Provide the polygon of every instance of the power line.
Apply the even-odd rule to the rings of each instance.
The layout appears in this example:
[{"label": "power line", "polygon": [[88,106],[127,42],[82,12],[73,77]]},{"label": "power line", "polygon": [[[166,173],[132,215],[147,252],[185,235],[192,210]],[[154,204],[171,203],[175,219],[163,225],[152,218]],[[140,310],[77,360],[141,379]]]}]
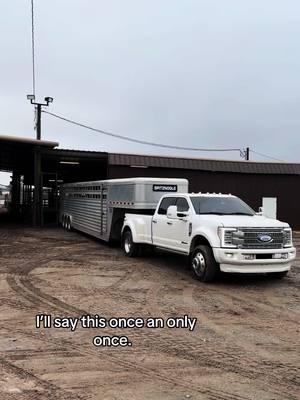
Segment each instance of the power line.
[{"label": "power line", "polygon": [[200,148],[186,147],[171,145],[161,144],[163,143],[150,142],[132,138],[127,136],[124,136],[110,132],[95,128],[75,121],[61,116],[44,110],[41,111],[61,120],[93,131],[99,133],[112,137],[144,145],[148,145],[157,147],[173,149],[191,151],[215,152],[228,152],[237,151],[241,153],[241,149],[237,148],[215,149]]},{"label": "power line", "polygon": [[250,149],[250,152],[254,154],[256,154],[263,157],[277,161],[281,162],[285,162],[284,160],[278,159],[262,153],[258,152],[255,151]]},{"label": "power line", "polygon": [[216,152],[229,152],[238,151],[241,157],[247,159],[247,151],[249,156],[249,152],[270,159],[281,162],[285,162],[284,160],[278,159],[262,153],[253,150],[249,148],[243,150],[238,148],[234,148],[216,149],[186,147],[180,146],[161,144],[163,143],[150,142],[137,139],[125,136],[95,128],[90,126],[70,119],[47,111],[43,110],[41,111],[45,113],[56,118],[64,121],[93,131],[99,133],[112,137],[140,144],[153,146],[157,147],[173,149],[191,151]]},{"label": "power line", "polygon": [[32,83],[33,93],[31,94],[35,95],[35,48],[34,29],[34,0],[31,0],[31,35],[32,53]]}]

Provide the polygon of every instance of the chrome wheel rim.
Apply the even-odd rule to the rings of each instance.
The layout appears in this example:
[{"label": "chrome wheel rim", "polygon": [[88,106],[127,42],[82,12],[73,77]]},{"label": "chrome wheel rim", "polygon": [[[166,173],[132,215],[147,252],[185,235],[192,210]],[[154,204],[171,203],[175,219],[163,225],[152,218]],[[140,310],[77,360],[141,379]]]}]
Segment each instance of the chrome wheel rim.
[{"label": "chrome wheel rim", "polygon": [[194,256],[194,257],[192,261],[192,267],[194,271],[197,276],[202,276],[205,271],[206,265],[205,259],[202,253],[200,252]]},{"label": "chrome wheel rim", "polygon": [[129,237],[126,237],[124,243],[124,247],[125,251],[127,254],[130,253],[131,247],[131,242]]}]

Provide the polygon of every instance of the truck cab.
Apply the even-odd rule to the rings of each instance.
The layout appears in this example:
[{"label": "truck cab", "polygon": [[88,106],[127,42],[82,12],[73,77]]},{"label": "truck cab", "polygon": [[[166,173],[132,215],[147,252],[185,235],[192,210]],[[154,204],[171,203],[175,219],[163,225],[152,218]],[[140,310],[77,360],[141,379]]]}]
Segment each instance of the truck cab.
[{"label": "truck cab", "polygon": [[174,252],[180,253],[188,256],[191,268],[196,278],[202,281],[210,281],[214,279],[219,271],[242,273],[269,273],[280,278],[286,275],[295,257],[296,251],[292,244],[292,231],[287,223],[257,215],[248,205],[236,196],[225,194],[202,194],[177,193],[164,195],[160,200],[153,216],[145,215],[126,214],[122,231],[122,244],[126,255],[131,256],[137,255],[144,245],[152,246]]}]

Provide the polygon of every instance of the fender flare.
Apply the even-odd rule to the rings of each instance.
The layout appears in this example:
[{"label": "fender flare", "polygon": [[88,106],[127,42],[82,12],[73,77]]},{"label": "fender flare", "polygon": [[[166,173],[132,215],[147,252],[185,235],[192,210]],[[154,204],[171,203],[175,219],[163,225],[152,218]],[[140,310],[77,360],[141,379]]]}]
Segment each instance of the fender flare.
[{"label": "fender flare", "polygon": [[189,254],[191,254],[191,252],[194,246],[193,245],[194,241],[197,240],[198,237],[203,237],[208,243],[211,248],[213,248],[213,246],[210,239],[208,234],[202,231],[197,231],[199,232],[195,232],[195,234],[192,238],[190,243]]},{"label": "fender flare", "polygon": [[136,230],[134,224],[129,221],[130,222],[125,223],[123,226],[121,233],[121,238],[123,238],[123,235],[126,230],[130,230],[132,234],[133,241],[136,242],[137,235]]}]

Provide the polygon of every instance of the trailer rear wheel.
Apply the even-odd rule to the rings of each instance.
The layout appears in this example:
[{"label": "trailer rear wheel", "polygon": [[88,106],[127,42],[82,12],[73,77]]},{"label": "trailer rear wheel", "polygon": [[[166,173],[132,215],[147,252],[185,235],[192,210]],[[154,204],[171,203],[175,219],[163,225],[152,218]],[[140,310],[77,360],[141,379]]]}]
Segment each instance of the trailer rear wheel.
[{"label": "trailer rear wheel", "polygon": [[66,225],[66,229],[69,231],[71,231],[71,219],[69,215],[67,218]]},{"label": "trailer rear wheel", "polygon": [[125,255],[129,257],[135,257],[139,255],[140,251],[140,245],[136,243],[134,243],[131,231],[129,230],[128,230],[124,232],[122,240],[122,245]]},{"label": "trailer rear wheel", "polygon": [[195,277],[199,280],[203,282],[208,282],[213,281],[216,277],[218,273],[218,265],[215,260],[212,249],[206,245],[200,245],[196,246],[192,253],[191,258],[191,268]]}]

